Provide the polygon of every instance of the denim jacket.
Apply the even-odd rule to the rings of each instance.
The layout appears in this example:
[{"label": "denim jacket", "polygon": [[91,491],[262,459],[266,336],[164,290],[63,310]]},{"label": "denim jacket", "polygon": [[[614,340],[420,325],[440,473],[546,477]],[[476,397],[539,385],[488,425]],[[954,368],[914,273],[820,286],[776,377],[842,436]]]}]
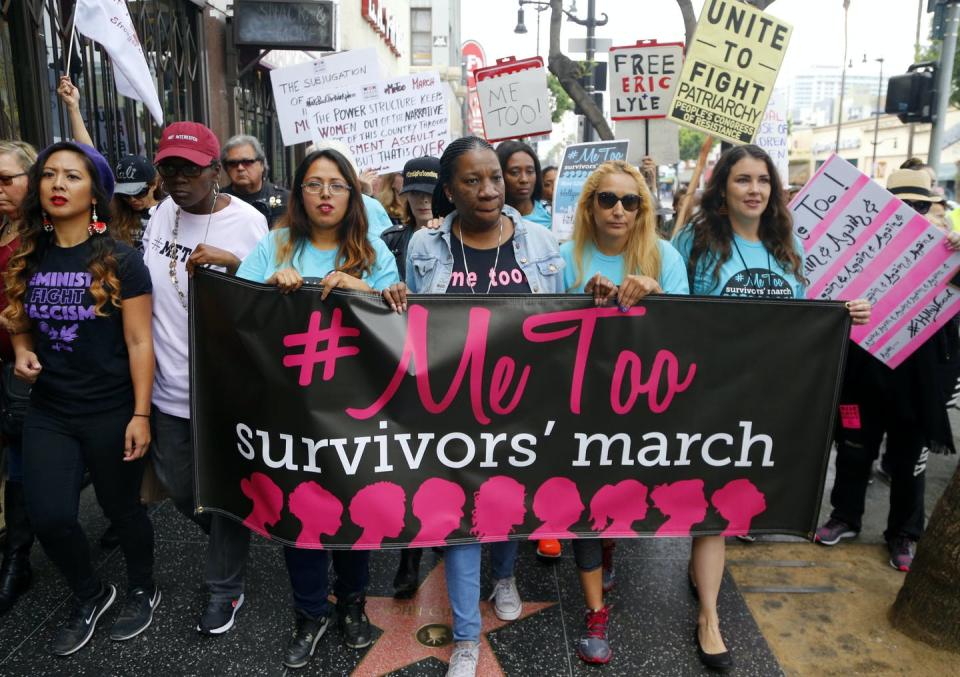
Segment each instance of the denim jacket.
[{"label": "denim jacket", "polygon": [[[503,214],[511,219],[515,225],[513,240],[514,253],[518,264],[525,274],[532,293],[564,293],[563,269],[565,265],[557,243],[551,232],[541,226],[524,220],[518,211],[504,204]],[[422,228],[415,232],[408,245],[406,259],[406,284],[412,293],[445,293],[449,285],[454,263],[451,247],[451,227],[458,212],[454,211],[446,217],[439,229]]]}]

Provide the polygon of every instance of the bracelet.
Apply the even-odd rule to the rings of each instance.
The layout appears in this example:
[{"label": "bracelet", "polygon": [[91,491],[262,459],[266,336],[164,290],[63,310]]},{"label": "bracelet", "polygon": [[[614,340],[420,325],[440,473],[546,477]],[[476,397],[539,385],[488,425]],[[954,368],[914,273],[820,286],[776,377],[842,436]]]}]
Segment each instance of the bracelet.
[{"label": "bracelet", "polygon": [[150,415],[148,414],[141,414],[135,413],[134,412],[133,417],[141,417],[150,418]]}]

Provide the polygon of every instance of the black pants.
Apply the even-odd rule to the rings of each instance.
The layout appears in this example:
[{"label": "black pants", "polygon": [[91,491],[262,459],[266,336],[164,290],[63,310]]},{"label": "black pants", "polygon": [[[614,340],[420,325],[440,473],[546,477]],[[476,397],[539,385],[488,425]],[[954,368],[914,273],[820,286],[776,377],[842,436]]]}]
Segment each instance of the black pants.
[{"label": "black pants", "polygon": [[905,421],[894,411],[877,403],[868,402],[860,405],[860,429],[840,428],[837,437],[836,480],[831,494],[832,516],[860,530],[865,506],[865,496],[873,462],[877,459],[881,442],[885,432],[887,437],[885,463],[891,475],[890,502],[885,539],[902,535],[918,540],[924,529],[924,508],[925,474],[928,451],[914,424]]},{"label": "black pants", "polygon": [[26,413],[23,433],[24,479],[29,516],[38,538],[46,553],[65,577],[70,588],[81,601],[89,600],[98,593],[101,583],[91,564],[87,538],[78,521],[79,498],[84,469],[89,470],[98,502],[118,533],[126,560],[129,588],[153,584],[153,530],[151,522],[139,499],[144,460],[125,462],[123,458],[125,432],[133,411],[132,404],[102,413],[71,416],[59,415],[33,406]]}]

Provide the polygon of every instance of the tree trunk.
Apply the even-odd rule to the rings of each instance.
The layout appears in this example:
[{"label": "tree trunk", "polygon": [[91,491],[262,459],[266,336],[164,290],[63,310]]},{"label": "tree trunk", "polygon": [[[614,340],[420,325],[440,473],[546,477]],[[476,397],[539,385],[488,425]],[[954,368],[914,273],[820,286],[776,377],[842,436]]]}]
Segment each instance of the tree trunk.
[{"label": "tree trunk", "polygon": [[601,140],[610,140],[614,138],[613,133],[600,108],[599,109],[579,81],[580,71],[578,64],[563,54],[560,47],[560,33],[562,17],[562,0],[551,0],[550,36],[548,66],[549,70],[557,77],[564,89],[584,113],[586,117],[596,130]]},{"label": "tree trunk", "polygon": [[927,528],[919,543],[914,561],[889,615],[893,626],[908,636],[942,649],[960,652],[960,468],[959,466],[932,514]]}]

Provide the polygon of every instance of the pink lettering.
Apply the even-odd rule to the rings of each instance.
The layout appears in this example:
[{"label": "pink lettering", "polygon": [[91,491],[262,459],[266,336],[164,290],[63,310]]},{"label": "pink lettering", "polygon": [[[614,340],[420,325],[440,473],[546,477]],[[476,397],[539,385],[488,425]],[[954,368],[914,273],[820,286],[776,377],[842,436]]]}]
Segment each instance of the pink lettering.
[{"label": "pink lettering", "polygon": [[[612,409],[620,416],[630,412],[640,394],[646,393],[648,397],[648,409],[654,413],[662,413],[668,409],[675,395],[686,390],[691,383],[696,372],[696,364],[691,364],[684,381],[678,382],[679,366],[676,356],[669,350],[659,350],[656,356],[647,382],[642,381],[642,360],[633,351],[625,350],[619,354],[614,370],[610,396]],[[629,374],[629,393],[625,404],[621,399],[621,395],[624,375]],[[666,389],[662,400],[658,400],[659,391],[664,384]],[[664,367],[666,367],[666,383],[662,384]]]}]

